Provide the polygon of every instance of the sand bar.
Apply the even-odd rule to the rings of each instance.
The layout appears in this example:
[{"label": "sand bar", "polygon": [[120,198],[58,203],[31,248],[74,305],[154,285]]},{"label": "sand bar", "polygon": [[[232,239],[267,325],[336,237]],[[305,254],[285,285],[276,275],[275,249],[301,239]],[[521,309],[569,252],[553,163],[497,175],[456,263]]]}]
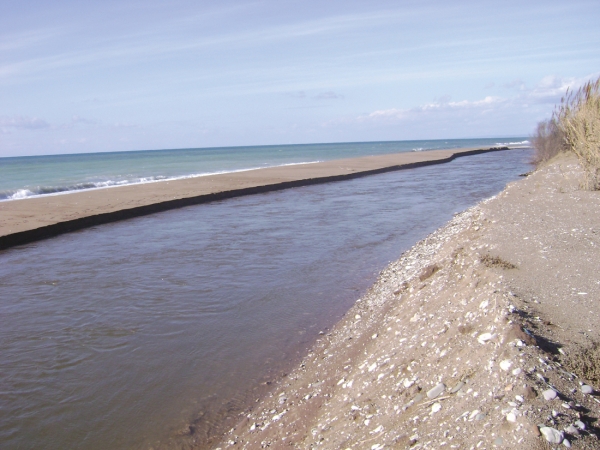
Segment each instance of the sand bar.
[{"label": "sand bar", "polygon": [[10,201],[0,202],[0,250],[69,232],[97,225],[201,203],[313,184],[350,179],[362,176],[447,162],[459,157],[500,150],[496,148],[486,149],[466,148],[458,149],[399,153],[329,161],[317,163],[277,167],[183,179],[99,189]]}]

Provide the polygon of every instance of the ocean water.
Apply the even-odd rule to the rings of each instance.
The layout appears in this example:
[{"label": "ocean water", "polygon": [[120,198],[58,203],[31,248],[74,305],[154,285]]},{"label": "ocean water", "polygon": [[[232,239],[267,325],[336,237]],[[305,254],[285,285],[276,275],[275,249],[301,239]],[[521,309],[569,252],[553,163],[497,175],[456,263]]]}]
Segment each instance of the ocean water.
[{"label": "ocean water", "polygon": [[509,138],[469,139],[324,144],[184,149],[42,156],[0,158],[0,201],[67,192],[77,190],[141,183],[276,166],[380,154],[448,148],[480,147],[485,148],[508,145],[528,145],[524,137]]},{"label": "ocean water", "polygon": [[500,191],[507,182],[530,169],[531,150],[513,150],[460,158],[449,163],[199,205],[92,228],[0,252],[0,447],[12,449],[185,449],[216,434],[270,387],[266,384],[294,366],[321,331],[333,326],[373,281],[385,265],[451,218],[452,214]]}]

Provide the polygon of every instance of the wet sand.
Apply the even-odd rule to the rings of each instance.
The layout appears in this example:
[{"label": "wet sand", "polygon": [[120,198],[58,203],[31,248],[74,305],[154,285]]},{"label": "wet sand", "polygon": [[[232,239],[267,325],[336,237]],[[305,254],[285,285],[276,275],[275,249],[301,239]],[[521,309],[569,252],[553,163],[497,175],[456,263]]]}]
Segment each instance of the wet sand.
[{"label": "wet sand", "polygon": [[206,202],[306,185],[337,181],[386,172],[448,162],[457,157],[508,149],[504,148],[480,149],[473,148],[400,153],[270,168],[192,178],[179,180],[107,188],[19,200],[0,202],[0,250],[92,226]]}]

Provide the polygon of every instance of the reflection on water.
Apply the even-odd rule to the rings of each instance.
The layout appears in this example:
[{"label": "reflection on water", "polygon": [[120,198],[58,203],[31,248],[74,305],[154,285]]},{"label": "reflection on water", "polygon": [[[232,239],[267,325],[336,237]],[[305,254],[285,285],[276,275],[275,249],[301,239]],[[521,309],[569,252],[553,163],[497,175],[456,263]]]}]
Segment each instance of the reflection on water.
[{"label": "reflection on water", "polygon": [[462,158],[447,164],[200,205],[82,231],[0,253],[0,441],[5,448],[108,449],[187,447],[193,441],[216,431],[224,418],[253,403],[267,382],[294,363],[322,329],[332,326],[375,279],[376,272],[421,238],[448,220],[451,214],[501,190],[505,183],[528,169],[529,151],[518,150]]}]

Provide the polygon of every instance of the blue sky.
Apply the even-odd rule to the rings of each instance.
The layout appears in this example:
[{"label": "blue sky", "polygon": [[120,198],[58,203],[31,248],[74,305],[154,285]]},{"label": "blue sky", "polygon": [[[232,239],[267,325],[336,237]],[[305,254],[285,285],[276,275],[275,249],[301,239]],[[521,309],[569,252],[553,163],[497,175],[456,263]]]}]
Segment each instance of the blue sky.
[{"label": "blue sky", "polygon": [[564,91],[600,75],[600,1],[417,1],[218,1],[48,1],[4,0],[0,5],[0,156],[241,145],[512,136],[530,135],[538,121],[548,117]]}]

